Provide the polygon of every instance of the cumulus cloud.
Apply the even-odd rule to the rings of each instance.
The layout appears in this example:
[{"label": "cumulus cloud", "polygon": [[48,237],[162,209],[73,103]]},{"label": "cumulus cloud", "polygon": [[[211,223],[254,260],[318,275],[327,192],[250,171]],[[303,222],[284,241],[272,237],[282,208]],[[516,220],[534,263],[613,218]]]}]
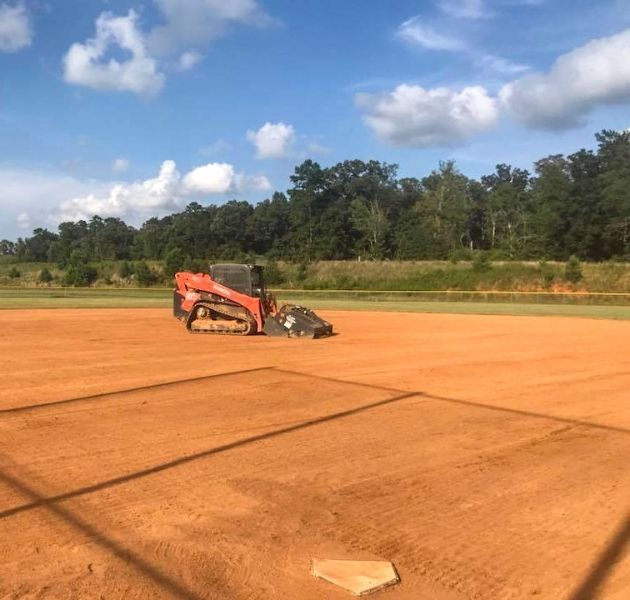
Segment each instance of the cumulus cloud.
[{"label": "cumulus cloud", "polygon": [[460,40],[440,34],[430,27],[422,23],[420,16],[416,16],[402,23],[397,29],[396,34],[398,38],[411,45],[415,45],[434,50],[441,50],[456,51],[463,50],[465,46]]},{"label": "cumulus cloud", "polygon": [[177,52],[180,48],[205,44],[224,35],[232,24],[241,24],[260,27],[272,24],[274,20],[260,7],[256,0],[154,0],[166,22],[154,28],[149,35],[149,43],[152,50],[161,55]]},{"label": "cumulus cloud", "polygon": [[142,181],[114,184],[104,193],[95,193],[64,200],[59,205],[57,221],[87,219],[96,214],[105,217],[144,217],[162,214],[180,209],[191,197],[232,193],[236,193],[247,190],[266,191],[272,188],[269,181],[264,175],[250,176],[236,172],[233,166],[227,163],[211,163],[195,168],[183,176],[178,172],[175,161],[165,160],[162,165],[157,177]]},{"label": "cumulus cloud", "polygon": [[559,57],[547,73],[534,73],[516,80],[504,86],[500,92],[501,101],[522,123],[535,128],[562,130],[579,126],[587,115],[596,105],[605,104],[630,103],[630,28],[620,33],[609,37],[593,40],[585,45]]},{"label": "cumulus cloud", "polygon": [[256,147],[256,157],[259,159],[284,159],[292,155],[295,138],[295,131],[292,125],[281,122],[277,123],[266,122],[258,131],[247,130],[247,139]]},{"label": "cumulus cloud", "polygon": [[483,0],[441,0],[438,5],[442,11],[453,17],[467,19],[475,19],[486,18],[490,16],[490,12],[485,5]]},{"label": "cumulus cloud", "polygon": [[496,124],[499,114],[497,101],[488,95],[487,91],[481,86],[466,87],[459,92],[443,87],[432,89],[426,89],[417,85],[402,84],[389,93],[374,94],[362,93],[355,95],[355,103],[364,113],[363,119],[379,138],[395,146],[414,147],[447,146],[460,142],[474,135],[487,131]]},{"label": "cumulus cloud", "polygon": [[[164,85],[164,75],[158,71],[156,61],[148,54],[144,37],[138,26],[138,18],[136,12],[131,9],[126,17],[118,17],[108,13],[101,14],[96,21],[96,35],[82,44],[77,42],[71,46],[64,58],[64,79],[69,83],[86,86],[98,90],[127,91],[144,95],[156,94]],[[107,60],[107,52],[117,48],[131,55],[125,60],[118,60],[112,57]]]},{"label": "cumulus cloud", "polygon": [[15,52],[27,47],[31,44],[33,35],[31,23],[29,15],[23,3],[20,2],[14,5],[3,3],[0,4],[0,51],[7,52]]},{"label": "cumulus cloud", "polygon": [[0,166],[0,187],[2,191],[2,202],[0,202],[0,238],[14,239],[17,235],[16,226],[28,228],[32,226],[50,226],[55,224],[50,216],[57,213],[60,203],[69,198],[83,196],[91,193],[104,194],[112,183],[78,179],[77,177],[62,173]]},{"label": "cumulus cloud", "polygon": [[129,170],[130,165],[130,161],[125,158],[118,158],[113,161],[112,166],[112,171],[115,173],[124,173]]},{"label": "cumulus cloud", "polygon": [[186,175],[183,181],[185,190],[189,193],[212,194],[225,193],[231,190],[234,185],[235,179],[235,173],[234,168],[231,164],[225,163],[209,163],[209,164],[195,168]]},{"label": "cumulus cloud", "polygon": [[162,164],[157,177],[143,181],[131,183],[118,183],[112,186],[106,194],[89,194],[85,196],[65,200],[59,204],[59,221],[87,219],[96,214],[105,217],[121,217],[131,214],[153,214],[166,210],[173,210],[177,208],[179,196],[178,192],[181,178],[174,161],[168,160]]}]

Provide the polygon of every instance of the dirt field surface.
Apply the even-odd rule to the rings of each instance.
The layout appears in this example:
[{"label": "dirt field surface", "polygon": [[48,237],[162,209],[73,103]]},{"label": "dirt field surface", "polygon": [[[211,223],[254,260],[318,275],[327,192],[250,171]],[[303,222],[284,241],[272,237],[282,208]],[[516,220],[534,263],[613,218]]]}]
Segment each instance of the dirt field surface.
[{"label": "dirt field surface", "polygon": [[394,561],[402,584],[374,596],[393,600],[630,599],[630,322],[561,318],[325,312],[340,334],[318,341],[191,335],[163,309],[3,311],[0,317],[0,598],[75,599],[343,599],[349,595],[310,575],[312,557]]}]

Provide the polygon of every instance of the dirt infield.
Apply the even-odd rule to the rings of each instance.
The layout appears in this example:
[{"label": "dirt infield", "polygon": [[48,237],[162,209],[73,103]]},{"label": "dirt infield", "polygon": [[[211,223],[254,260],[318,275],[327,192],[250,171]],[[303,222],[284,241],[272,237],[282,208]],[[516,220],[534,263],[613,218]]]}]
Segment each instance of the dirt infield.
[{"label": "dirt infield", "polygon": [[0,392],[0,598],[76,599],[173,598],[332,600],[349,596],[308,574],[311,557],[392,560],[400,573],[402,584],[380,595],[393,600],[626,599],[630,597],[630,323],[587,319],[325,312],[341,334],[318,341],[190,335],[162,309],[0,311],[0,356],[4,383]]}]

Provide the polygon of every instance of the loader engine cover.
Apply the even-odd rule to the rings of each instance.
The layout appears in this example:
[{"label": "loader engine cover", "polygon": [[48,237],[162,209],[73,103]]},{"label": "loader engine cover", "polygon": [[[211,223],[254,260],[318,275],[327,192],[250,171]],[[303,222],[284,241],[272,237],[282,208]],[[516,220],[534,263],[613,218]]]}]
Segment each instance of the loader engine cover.
[{"label": "loader engine cover", "polygon": [[273,317],[269,317],[265,323],[263,331],[266,335],[280,337],[294,337],[313,338],[326,337],[332,335],[333,331],[332,324],[317,316],[315,312],[307,308],[297,305],[292,305],[288,304],[281,307]]}]

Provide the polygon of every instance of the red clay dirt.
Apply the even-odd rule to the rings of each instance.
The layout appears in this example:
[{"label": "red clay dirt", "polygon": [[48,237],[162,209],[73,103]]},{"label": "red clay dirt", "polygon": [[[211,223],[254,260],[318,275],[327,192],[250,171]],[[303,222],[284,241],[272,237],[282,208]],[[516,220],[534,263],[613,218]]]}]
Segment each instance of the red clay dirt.
[{"label": "red clay dirt", "polygon": [[165,310],[8,310],[0,313],[0,356],[3,374],[0,395],[0,598],[76,599],[169,598],[337,600],[349,595],[310,574],[312,557],[393,561],[402,583],[375,596],[394,600],[629,599],[630,588],[630,323],[590,319],[322,312],[340,334],[317,341],[190,335]]}]

